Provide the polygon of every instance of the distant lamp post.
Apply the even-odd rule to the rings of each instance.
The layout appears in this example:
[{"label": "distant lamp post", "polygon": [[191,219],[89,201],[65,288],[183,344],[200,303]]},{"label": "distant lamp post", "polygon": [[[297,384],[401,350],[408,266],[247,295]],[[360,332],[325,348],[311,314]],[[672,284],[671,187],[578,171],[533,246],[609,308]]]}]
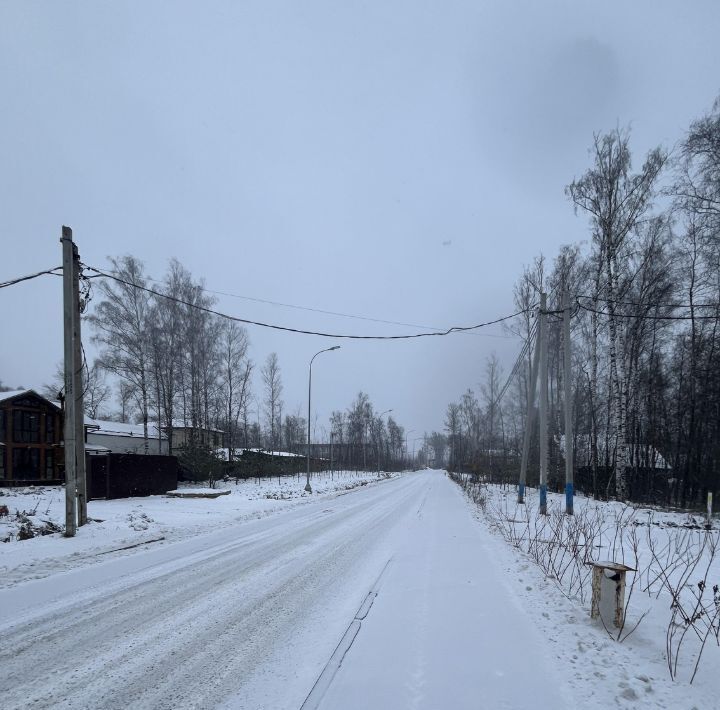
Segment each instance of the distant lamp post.
[{"label": "distant lamp post", "polygon": [[[380,471],[380,442],[379,431],[378,434],[378,438],[376,454],[377,458],[377,470],[378,476]],[[378,415],[377,419],[381,421],[383,416],[393,411],[393,409],[388,409]]]},{"label": "distant lamp post", "polygon": [[419,440],[423,440],[426,438],[423,436],[419,436],[421,437],[416,437],[412,439],[413,443],[412,460],[412,465],[414,470],[415,468],[416,463],[415,459],[415,455],[416,443]]},{"label": "distant lamp post", "polygon": [[408,444],[408,438],[410,433],[413,433],[417,430],[409,430],[408,432],[407,430],[405,437],[406,441],[405,450],[405,460],[407,464],[408,457],[409,453]]},{"label": "distant lamp post", "polygon": [[333,347],[322,350],[318,352],[311,358],[309,366],[308,402],[307,438],[307,459],[306,482],[305,491],[312,494],[312,489],[310,483],[310,459],[311,437],[311,430],[310,426],[311,420],[311,393],[312,371],[312,364],[314,360],[319,354],[340,349],[340,346],[333,346]]}]

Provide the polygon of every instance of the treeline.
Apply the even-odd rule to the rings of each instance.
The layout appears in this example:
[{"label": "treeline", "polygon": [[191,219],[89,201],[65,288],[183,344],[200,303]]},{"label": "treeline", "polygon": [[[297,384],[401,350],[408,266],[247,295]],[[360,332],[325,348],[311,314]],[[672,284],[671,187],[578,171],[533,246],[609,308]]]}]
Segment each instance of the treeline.
[{"label": "treeline", "polygon": [[389,413],[386,421],[383,417],[386,412],[376,413],[367,394],[360,392],[346,412],[334,411],[331,416],[330,423],[333,448],[333,457],[341,468],[371,470],[394,470],[412,465],[407,449],[407,442],[404,428],[397,423]]},{"label": "treeline", "polygon": [[[182,426],[198,430],[218,429],[225,432],[225,446],[232,461],[235,449],[258,448],[270,451],[307,452],[307,424],[299,405],[290,412],[285,408],[281,368],[277,353],[269,353],[259,371],[250,356],[250,340],[246,329],[235,321],[211,313],[216,299],[176,259],[171,260],[163,280],[149,280],[141,261],[132,256],[111,259],[113,279],[98,279],[95,309],[87,318],[99,357],[85,371],[85,407],[89,416],[102,417],[113,397],[120,407],[114,418],[142,423],[146,439],[157,433],[156,421],[172,442],[173,427]],[[346,412],[335,411],[323,435],[324,457],[333,443],[337,465],[356,468],[388,468],[403,463],[404,430],[390,417],[377,416],[368,396],[361,392]]]},{"label": "treeline", "polygon": [[[707,492],[720,490],[720,136],[720,99],[708,114],[693,122],[671,155],[660,147],[648,152],[638,170],[633,168],[629,131],[618,130],[593,136],[590,168],[566,187],[566,195],[577,214],[590,222],[587,243],[565,246],[551,263],[540,255],[522,274],[514,289],[516,307],[524,311],[511,330],[528,341],[533,337],[539,293],[548,293],[549,329],[549,408],[550,484],[561,481],[564,474],[562,335],[560,323],[564,292],[572,293],[573,392],[574,446],[578,486],[591,494],[686,505],[701,504]],[[494,394],[500,385],[496,363],[489,363],[481,404],[471,390],[446,410],[446,431],[452,449],[451,464],[515,481],[525,424],[532,347],[501,401]],[[535,441],[531,469],[537,481],[537,445]]]}]

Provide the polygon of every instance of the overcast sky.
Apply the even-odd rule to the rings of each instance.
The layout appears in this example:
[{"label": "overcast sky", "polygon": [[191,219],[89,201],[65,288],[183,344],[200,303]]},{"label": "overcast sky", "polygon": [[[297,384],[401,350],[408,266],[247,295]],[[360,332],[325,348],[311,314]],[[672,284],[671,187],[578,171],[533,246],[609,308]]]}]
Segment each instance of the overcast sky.
[{"label": "overcast sky", "polygon": [[[587,222],[574,214],[563,187],[588,167],[592,132],[631,124],[635,161],[657,143],[672,148],[693,119],[709,109],[720,88],[720,4],[715,0],[621,2],[313,1],[69,2],[0,0],[0,281],[60,264],[60,225],[71,225],[84,263],[105,267],[107,256],[131,253],[145,262],[149,275],[159,279],[173,255],[215,291],[386,320],[444,328],[488,320],[512,312],[512,284],[537,253],[553,258],[561,244],[587,240]],[[276,350],[282,371],[286,412],[307,404],[307,364],[317,350],[339,343],[343,348],[314,361],[313,409],[324,423],[333,408],[345,408],[362,389],[380,411],[391,407],[398,422],[419,434],[442,427],[446,406],[468,387],[478,388],[485,360],[494,350],[508,372],[522,344],[493,327],[484,334],[383,342],[337,341],[250,328],[251,356],[259,363]],[[5,385],[36,387],[49,380],[62,355],[61,280],[47,277],[0,291],[0,377]],[[300,328],[360,334],[419,332],[407,326],[388,325],[218,296],[218,309],[240,316]]]}]

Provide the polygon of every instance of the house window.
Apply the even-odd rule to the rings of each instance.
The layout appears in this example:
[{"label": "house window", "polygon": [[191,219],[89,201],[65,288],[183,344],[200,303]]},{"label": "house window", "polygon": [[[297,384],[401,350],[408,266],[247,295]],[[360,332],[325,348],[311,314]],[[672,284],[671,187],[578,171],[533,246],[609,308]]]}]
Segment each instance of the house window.
[{"label": "house window", "polygon": [[5,416],[5,410],[0,410],[0,441],[6,441]]},{"label": "house window", "polygon": [[6,475],[6,467],[5,462],[6,454],[6,450],[4,446],[0,446],[0,479],[5,479]]},{"label": "house window", "polygon": [[40,439],[40,413],[20,410],[13,411],[13,441],[16,443],[39,443]]},{"label": "house window", "polygon": [[39,478],[39,449],[35,448],[13,448],[13,478]]},{"label": "house window", "polygon": [[45,479],[54,479],[54,451],[50,449],[45,449]]},{"label": "house window", "polygon": [[46,416],[46,443],[51,444],[55,443],[55,415],[49,412]]}]

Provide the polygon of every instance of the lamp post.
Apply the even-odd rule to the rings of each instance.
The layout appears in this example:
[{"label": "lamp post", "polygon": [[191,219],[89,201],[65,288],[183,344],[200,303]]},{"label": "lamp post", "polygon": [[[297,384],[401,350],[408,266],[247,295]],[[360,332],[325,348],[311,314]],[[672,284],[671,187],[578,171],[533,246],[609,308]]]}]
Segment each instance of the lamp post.
[{"label": "lamp post", "polygon": [[406,432],[406,434],[405,459],[407,460],[409,451],[408,450],[408,437],[410,433],[413,433],[417,430],[410,430]]},{"label": "lamp post", "polygon": [[311,431],[310,427],[311,419],[311,393],[312,371],[312,364],[315,358],[318,355],[322,353],[336,350],[340,348],[340,346],[333,346],[333,347],[322,350],[318,352],[311,358],[309,366],[308,400],[307,440],[307,459],[306,482],[305,491],[312,494],[312,489],[310,485],[310,461]]},{"label": "lamp post", "polygon": [[426,438],[423,436],[419,436],[421,437],[416,437],[412,439],[413,443],[412,460],[413,470],[415,467],[415,452],[416,444],[415,442],[419,440],[423,440]]},{"label": "lamp post", "polygon": [[[377,461],[377,472],[379,475],[380,469],[380,444],[379,440],[380,438],[378,435],[378,443],[376,451]],[[393,411],[393,409],[388,409],[379,414],[377,418],[380,422],[384,415],[389,413]]]}]

